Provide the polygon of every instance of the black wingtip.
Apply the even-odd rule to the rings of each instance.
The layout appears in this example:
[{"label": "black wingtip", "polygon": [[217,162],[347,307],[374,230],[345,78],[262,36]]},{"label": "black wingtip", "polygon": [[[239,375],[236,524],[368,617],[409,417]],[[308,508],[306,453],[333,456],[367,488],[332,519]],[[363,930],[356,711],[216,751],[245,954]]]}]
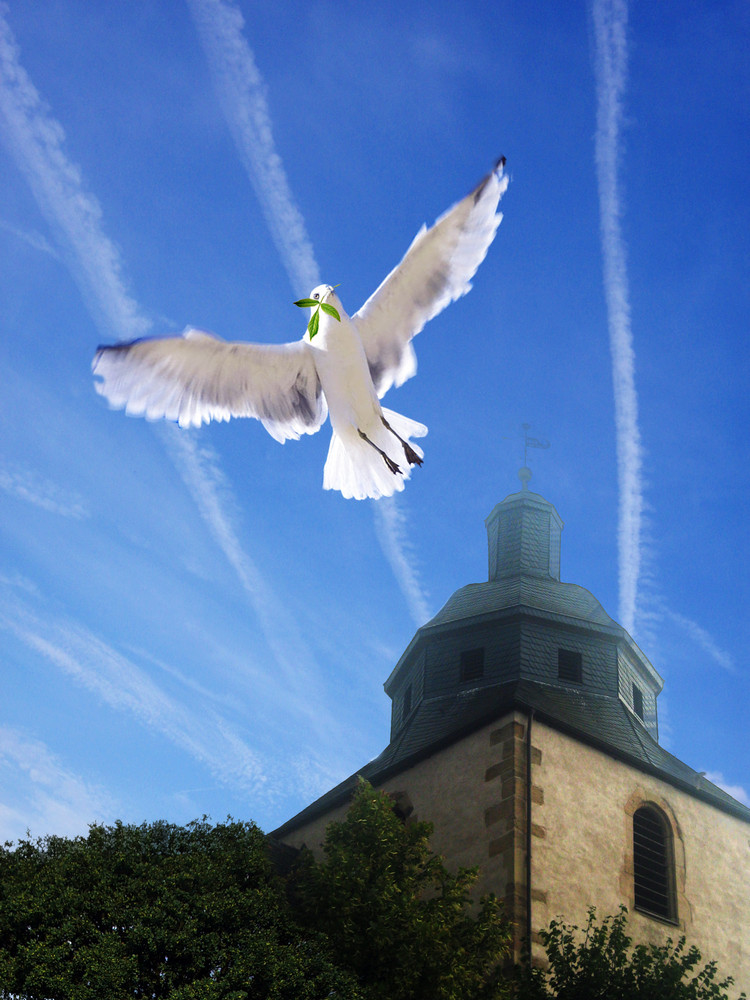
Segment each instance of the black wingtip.
[{"label": "black wingtip", "polygon": [[496,162],[491,172],[485,176],[476,188],[473,193],[475,203],[479,200],[487,185],[494,175],[501,175],[506,163],[506,158],[503,154]]},{"label": "black wingtip", "polygon": [[119,342],[114,344],[102,345],[98,346],[92,360],[92,371],[96,372],[96,369],[102,357],[106,354],[113,354],[126,353],[135,345],[152,338],[142,337],[126,342]]}]

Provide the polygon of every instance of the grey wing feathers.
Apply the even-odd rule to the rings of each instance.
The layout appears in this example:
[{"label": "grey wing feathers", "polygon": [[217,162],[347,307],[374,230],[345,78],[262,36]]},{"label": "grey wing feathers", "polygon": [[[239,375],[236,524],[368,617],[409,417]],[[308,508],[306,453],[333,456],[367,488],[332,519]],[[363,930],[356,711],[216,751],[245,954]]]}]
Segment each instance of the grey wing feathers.
[{"label": "grey wing feathers", "polygon": [[165,418],[176,421],[183,427],[198,426],[211,420],[228,420],[232,417],[254,417],[259,419],[273,437],[280,441],[317,431],[327,416],[327,407],[310,349],[304,342],[279,345],[259,345],[247,343],[230,343],[198,330],[188,330],[183,336],[140,340],[98,349],[92,365],[93,373],[101,378],[95,389],[116,408],[125,408],[127,413],[153,419]]},{"label": "grey wing feathers", "polygon": [[470,281],[487,253],[502,217],[496,208],[509,180],[503,175],[504,157],[470,194],[442,215],[431,228],[422,227],[404,257],[353,318],[358,328],[378,395],[382,396],[394,384],[399,385],[416,373],[416,357],[409,341],[436,315],[450,303],[470,290]]}]

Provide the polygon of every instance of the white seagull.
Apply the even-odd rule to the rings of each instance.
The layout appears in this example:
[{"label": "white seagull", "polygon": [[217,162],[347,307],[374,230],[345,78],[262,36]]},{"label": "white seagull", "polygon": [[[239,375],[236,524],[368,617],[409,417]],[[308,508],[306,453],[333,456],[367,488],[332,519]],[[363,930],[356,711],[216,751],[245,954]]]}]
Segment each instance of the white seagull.
[{"label": "white seagull", "polygon": [[334,308],[328,312],[317,307],[320,327],[294,343],[271,345],[226,341],[193,328],[178,336],[138,340],[99,348],[92,363],[97,390],[114,407],[150,419],[167,418],[186,428],[232,417],[256,417],[278,442],[316,432],[330,414],[332,437],[324,471],[323,488],[338,490],[347,498],[381,498],[403,489],[412,465],[422,465],[422,451],[409,439],[427,434],[427,427],[381,406],[379,401],[392,385],[400,385],[415,374],[417,366],[411,340],[443,308],[470,290],[470,281],[487,252],[502,217],[496,208],[507,186],[503,157],[480,184],[427,229],[424,225],[400,262],[354,316],[348,315],[331,285],[318,285],[311,293],[311,299]]}]

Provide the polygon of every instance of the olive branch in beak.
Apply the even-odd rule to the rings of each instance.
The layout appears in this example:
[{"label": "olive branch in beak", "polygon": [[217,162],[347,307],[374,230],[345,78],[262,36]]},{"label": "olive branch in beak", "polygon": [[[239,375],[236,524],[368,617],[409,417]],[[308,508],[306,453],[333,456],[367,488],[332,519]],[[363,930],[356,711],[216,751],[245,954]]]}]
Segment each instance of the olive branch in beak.
[{"label": "olive branch in beak", "polygon": [[[317,300],[310,298],[304,298],[294,302],[295,305],[301,308],[315,308],[307,327],[307,331],[311,341],[318,332],[319,326],[319,313],[321,309],[327,314],[331,316],[338,321],[341,321],[339,312],[331,305],[321,300]],[[339,286],[335,285],[330,291]]]}]

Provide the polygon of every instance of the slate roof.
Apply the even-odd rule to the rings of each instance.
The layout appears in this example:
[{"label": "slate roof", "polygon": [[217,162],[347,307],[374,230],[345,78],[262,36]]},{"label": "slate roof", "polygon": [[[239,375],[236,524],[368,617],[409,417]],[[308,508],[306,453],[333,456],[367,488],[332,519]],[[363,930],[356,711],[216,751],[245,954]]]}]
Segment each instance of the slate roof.
[{"label": "slate roof", "polygon": [[526,574],[499,580],[470,584],[457,590],[440,610],[424,627],[435,626],[492,614],[511,607],[524,606],[569,618],[584,620],[586,624],[595,623],[610,627],[620,628],[590,591],[578,585]]},{"label": "slate roof", "polygon": [[750,824],[750,810],[658,744],[617,697],[598,695],[585,691],[519,680],[492,688],[475,689],[447,697],[422,700],[406,725],[382,753],[273,832],[275,837],[281,837],[349,800],[360,775],[377,785],[515,709],[527,712],[533,710],[537,719],[645,773],[652,775],[697,798]]},{"label": "slate roof", "polygon": [[386,681],[385,688],[390,696],[395,681],[417,647],[434,635],[446,633],[457,626],[464,627],[502,619],[506,616],[522,614],[541,617],[548,622],[585,629],[590,634],[608,634],[625,643],[652,681],[656,694],[663,688],[663,679],[626,630],[609,615],[591,592],[582,586],[557,580],[523,573],[512,577],[466,585],[455,592],[435,616],[419,628]]}]

